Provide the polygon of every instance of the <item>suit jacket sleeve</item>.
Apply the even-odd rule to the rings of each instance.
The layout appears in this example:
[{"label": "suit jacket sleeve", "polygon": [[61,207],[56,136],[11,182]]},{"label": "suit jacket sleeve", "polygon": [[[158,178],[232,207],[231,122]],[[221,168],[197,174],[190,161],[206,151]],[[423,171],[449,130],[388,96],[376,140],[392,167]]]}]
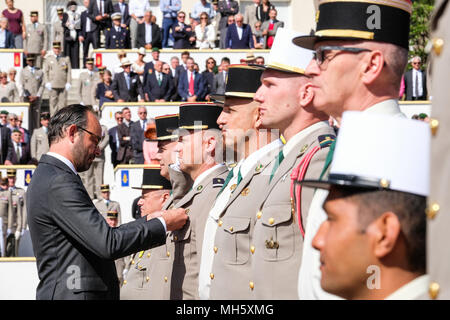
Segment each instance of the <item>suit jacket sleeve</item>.
[{"label": "suit jacket sleeve", "polygon": [[138,120],[131,125],[130,132],[130,134],[132,149],[138,152],[142,152],[142,145],[140,137],[139,127],[140,123]]},{"label": "suit jacket sleeve", "polygon": [[137,46],[138,48],[143,47],[145,47],[145,23],[141,23],[143,24],[138,24],[137,31],[137,37],[136,35],[137,41]]},{"label": "suit jacket sleeve", "polygon": [[172,94],[173,88],[173,82],[170,77],[171,76],[166,76],[167,80],[167,90],[165,94],[164,99],[166,101],[170,101],[170,98]]},{"label": "suit jacket sleeve", "polygon": [[182,72],[180,76],[178,86],[178,93],[182,99],[186,100],[188,95],[187,90],[187,89],[185,86],[186,78],[187,80],[186,72]]},{"label": "suit jacket sleeve", "polygon": [[144,250],[164,243],[166,234],[163,226],[159,219],[153,219],[148,221],[144,218],[122,225],[117,228],[110,228],[105,220],[92,203],[79,178],[73,174],[61,174],[54,177],[48,195],[48,204],[54,223],[60,228],[72,239],[77,243],[99,257],[105,259],[117,259],[141,250]]},{"label": "suit jacket sleeve", "polygon": [[117,74],[114,78],[113,82],[112,83],[112,89],[115,100],[116,101],[118,101],[120,99],[119,90],[119,74]]},{"label": "suit jacket sleeve", "polygon": [[225,44],[226,48],[231,48],[231,34],[232,34],[231,32],[232,26],[231,26],[227,28],[226,35]]},{"label": "suit jacket sleeve", "polygon": [[162,48],[162,40],[161,31],[158,25],[156,24],[152,24],[153,28],[152,26],[152,47]]}]

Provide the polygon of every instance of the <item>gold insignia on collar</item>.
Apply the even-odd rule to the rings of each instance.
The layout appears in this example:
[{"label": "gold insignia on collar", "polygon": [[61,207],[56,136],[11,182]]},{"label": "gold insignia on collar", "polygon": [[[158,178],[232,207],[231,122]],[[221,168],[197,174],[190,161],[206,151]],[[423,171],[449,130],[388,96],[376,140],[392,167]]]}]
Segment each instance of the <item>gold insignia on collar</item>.
[{"label": "gold insignia on collar", "polygon": [[256,172],[260,172],[262,170],[263,166],[264,165],[260,164],[256,166],[255,171]]},{"label": "gold insignia on collar", "polygon": [[234,184],[230,186],[230,190],[233,191],[236,189],[237,185],[238,184]]},{"label": "gold insignia on collar", "polygon": [[241,193],[242,196],[247,196],[248,195],[250,191],[248,187],[244,189]]},{"label": "gold insignia on collar", "polygon": [[308,149],[309,145],[307,144],[306,144],[302,147],[301,152],[302,153],[303,153]]},{"label": "gold insignia on collar", "polygon": [[201,185],[199,185],[196,190],[199,191],[201,191],[203,188],[203,186]]}]

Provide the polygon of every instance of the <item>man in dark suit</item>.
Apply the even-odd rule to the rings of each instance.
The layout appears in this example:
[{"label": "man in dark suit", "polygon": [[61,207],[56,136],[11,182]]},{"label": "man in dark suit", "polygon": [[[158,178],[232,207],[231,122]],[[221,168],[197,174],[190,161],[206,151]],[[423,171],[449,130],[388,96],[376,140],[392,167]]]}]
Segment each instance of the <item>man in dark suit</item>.
[{"label": "man in dark suit", "polygon": [[219,1],[218,6],[219,11],[221,15],[221,18],[219,24],[219,30],[223,30],[222,29],[227,27],[228,16],[233,16],[239,13],[239,5],[237,1],[231,0],[222,0],[224,1]]},{"label": "man in dark suit", "polygon": [[[152,49],[152,58],[153,60],[145,64],[144,68],[143,83],[144,88],[145,86],[146,81],[147,83],[147,78],[150,74],[154,72],[155,69],[154,66],[157,61],[159,61],[160,53],[160,52],[159,48],[155,47],[153,48]],[[145,52],[145,49],[141,51]],[[140,53],[141,49],[141,47],[139,50]]]},{"label": "man in dark suit", "polygon": [[11,158],[11,154],[13,151],[13,144],[11,138],[11,130],[5,126],[0,125],[0,146],[1,150],[0,155],[0,164],[11,165],[12,165],[11,161],[9,159]]},{"label": "man in dark suit", "polygon": [[227,79],[228,75],[228,71],[230,63],[230,59],[226,57],[223,57],[221,61],[221,67],[222,71],[216,74],[214,78],[213,86],[212,91],[213,93],[222,95],[225,94],[226,84]]},{"label": "man in dark suit", "polygon": [[27,143],[21,142],[22,137],[22,133],[20,130],[16,129],[12,132],[11,136],[12,144],[13,144],[12,148],[12,152],[9,153],[9,158],[6,158],[14,165],[25,164],[29,164],[31,160],[31,156],[29,146]]},{"label": "man in dark suit", "polygon": [[420,66],[421,68],[421,59],[419,56],[415,56],[411,62],[413,68],[405,73],[404,80],[405,84],[406,100],[410,101],[413,100],[427,100],[427,86],[426,72],[421,71]]},{"label": "man in dark suit", "polygon": [[128,164],[133,157],[130,134],[130,128],[133,122],[131,119],[131,113],[130,108],[126,107],[122,109],[123,121],[117,128],[117,133],[119,141],[119,147],[116,159],[119,164]]},{"label": "man in dark suit", "polygon": [[183,72],[180,76],[178,86],[178,92],[183,101],[193,102],[198,101],[202,101],[205,95],[205,91],[204,82],[200,73],[196,72],[194,69],[194,58],[187,58],[187,71]]},{"label": "man in dark suit", "polygon": [[7,28],[8,22],[7,18],[3,17],[1,18],[0,19],[0,34],[3,33],[4,33],[4,42],[2,46],[0,46],[0,49],[8,49],[15,48],[15,43],[13,35]]},{"label": "man in dark suit", "polygon": [[160,28],[157,24],[151,22],[152,17],[152,13],[150,11],[146,11],[144,15],[144,23],[138,25],[137,34],[137,47],[143,47],[148,50],[155,48],[161,48],[162,44],[162,36]]},{"label": "man in dark suit", "polygon": [[83,65],[86,65],[86,59],[88,56],[89,50],[89,46],[92,45],[93,49],[98,49],[100,45],[100,34],[98,24],[93,21],[88,15],[89,0],[83,0],[83,3],[86,8],[86,10],[81,13],[81,26],[80,31],[79,40],[83,45]]},{"label": "man in dark suit", "polygon": [[88,11],[88,15],[91,20],[96,24],[99,31],[101,30],[105,31],[105,29],[111,27],[111,16],[114,10],[111,0],[90,0]]},{"label": "man in dark suit", "polygon": [[138,94],[140,97],[139,102],[143,102],[145,97],[143,91],[141,82],[138,74],[131,72],[131,62],[126,58],[121,59],[121,66],[124,71],[115,75],[112,85],[112,88],[115,99],[118,102],[138,102]]},{"label": "man in dark suit", "polygon": [[173,83],[171,80],[169,75],[162,72],[162,68],[164,63],[161,61],[157,61],[154,68],[154,72],[148,74],[146,80],[144,84],[144,90],[146,101],[155,102],[166,102],[170,101],[170,97],[173,89]]},{"label": "man in dark suit", "polygon": [[139,107],[138,112],[139,120],[132,123],[130,127],[130,133],[131,145],[133,150],[133,154],[134,164],[144,164],[143,147],[144,138],[144,133],[147,127],[147,112],[145,107]]},{"label": "man in dark suit", "polygon": [[130,25],[131,17],[129,13],[129,7],[127,3],[126,4],[124,0],[119,0],[118,3],[114,4],[113,6],[114,12],[119,12],[121,15],[121,27],[124,28],[128,27]]},{"label": "man in dark suit", "polygon": [[112,27],[106,29],[105,42],[105,49],[131,49],[131,43],[130,32],[127,26],[126,28],[121,27],[121,14],[115,11],[111,16],[113,23]]},{"label": "man in dark suit", "polygon": [[243,17],[240,13],[235,16],[235,24],[230,25],[227,30],[226,38],[225,42],[227,49],[254,49],[254,45],[252,33],[251,29],[249,25],[243,23]]},{"label": "man in dark suit", "polygon": [[184,11],[179,11],[177,17],[177,22],[172,25],[172,34],[174,38],[174,42],[173,49],[188,49],[192,48],[192,44],[195,40],[195,32],[190,25],[185,24],[185,19],[186,15]]},{"label": "man in dark suit", "polygon": [[165,243],[167,231],[177,229],[184,225],[187,217],[181,209],[164,212],[164,217],[160,216],[150,220],[143,218],[112,229],[95,207],[84,187],[78,174],[88,169],[99,152],[98,145],[101,139],[101,127],[95,115],[90,108],[80,105],[71,105],[60,110],[52,117],[49,132],[50,152],[42,157],[27,191],[26,197],[28,220],[40,280],[36,295],[36,299],[87,300],[102,299],[119,300],[119,285],[114,260],[121,257]]},{"label": "man in dark suit", "polygon": [[117,129],[120,124],[122,124],[123,120],[122,112],[118,110],[115,114],[115,119],[117,123],[117,126],[115,126],[108,130],[109,138],[109,144],[111,151],[111,161],[113,165],[114,169],[119,163],[117,160],[117,153],[119,149],[120,146],[118,134],[118,130]]}]

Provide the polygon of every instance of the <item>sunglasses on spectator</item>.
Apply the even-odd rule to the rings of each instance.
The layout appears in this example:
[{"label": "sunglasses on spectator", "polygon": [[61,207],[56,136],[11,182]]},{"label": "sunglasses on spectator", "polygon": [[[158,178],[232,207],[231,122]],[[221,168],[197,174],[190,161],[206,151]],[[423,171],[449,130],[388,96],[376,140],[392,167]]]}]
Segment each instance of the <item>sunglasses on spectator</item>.
[{"label": "sunglasses on spectator", "polygon": [[209,18],[205,17],[201,17],[200,19],[203,20],[207,20]]},{"label": "sunglasses on spectator", "polygon": [[138,112],[138,114],[147,114],[146,110],[145,112]]},{"label": "sunglasses on spectator", "polygon": [[185,18],[185,16],[183,15],[179,15],[178,18]]},{"label": "sunglasses on spectator", "polygon": [[415,65],[419,65],[421,63],[419,62],[414,62],[411,64]]},{"label": "sunglasses on spectator", "polygon": [[117,117],[116,120],[123,120],[123,117]]}]

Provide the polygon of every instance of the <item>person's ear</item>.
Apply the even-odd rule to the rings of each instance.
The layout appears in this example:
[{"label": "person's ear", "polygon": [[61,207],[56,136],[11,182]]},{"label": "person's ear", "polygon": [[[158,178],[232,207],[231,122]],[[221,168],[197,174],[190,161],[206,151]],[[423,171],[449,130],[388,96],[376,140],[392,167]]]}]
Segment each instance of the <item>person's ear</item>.
[{"label": "person's ear", "polygon": [[362,60],[361,71],[362,82],[367,85],[372,84],[380,75],[382,71],[385,64],[385,60],[382,52],[378,50],[370,51]]},{"label": "person's ear", "polygon": [[73,125],[71,125],[66,129],[66,133],[69,138],[70,142],[73,143],[74,143],[75,137],[75,135],[78,131],[78,129],[74,123]]},{"label": "person's ear", "polygon": [[167,201],[170,196],[170,192],[164,192],[161,198],[160,197],[161,204],[161,208],[163,204]]},{"label": "person's ear", "polygon": [[301,86],[300,89],[300,95],[299,97],[300,101],[300,105],[304,108],[310,105],[310,104],[314,97],[314,93],[312,85],[310,82],[307,82],[307,83]]},{"label": "person's ear", "polygon": [[382,214],[380,217],[370,224],[366,230],[366,233],[372,237],[373,241],[373,252],[375,256],[379,259],[385,257],[391,253],[395,248],[401,232],[401,225],[399,220],[396,214],[390,211]]}]

